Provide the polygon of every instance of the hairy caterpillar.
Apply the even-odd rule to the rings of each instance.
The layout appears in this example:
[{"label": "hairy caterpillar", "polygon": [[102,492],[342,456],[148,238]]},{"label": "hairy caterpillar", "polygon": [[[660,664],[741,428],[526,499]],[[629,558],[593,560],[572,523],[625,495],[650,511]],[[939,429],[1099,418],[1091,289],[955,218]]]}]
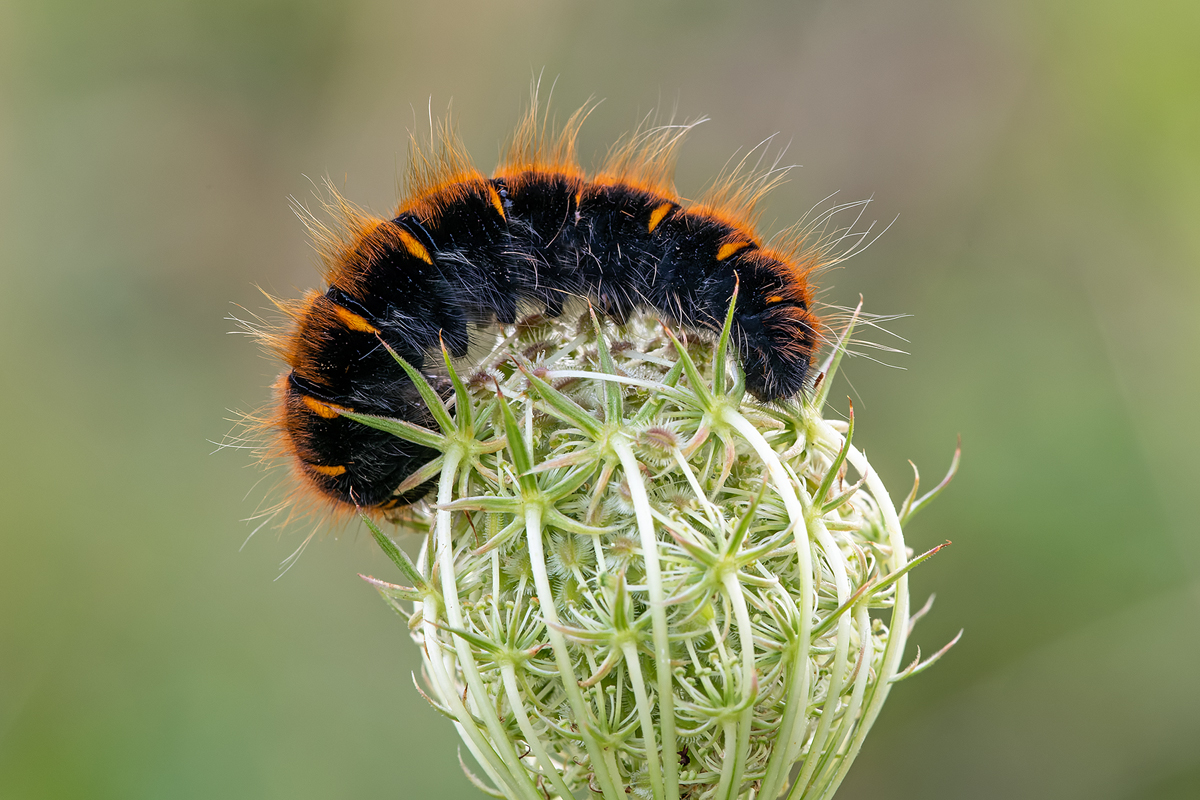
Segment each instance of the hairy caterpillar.
[{"label": "hairy caterpillar", "polygon": [[293,320],[290,330],[267,337],[289,369],[276,383],[274,406],[267,423],[302,482],[336,505],[388,510],[417,501],[424,489],[396,495],[397,486],[434,456],[433,452],[342,416],[345,410],[429,424],[428,413],[413,385],[380,340],[419,369],[443,343],[454,357],[466,356],[475,326],[514,322],[522,309],[539,308],[556,317],[570,298],[586,298],[598,311],[621,323],[635,310],[652,310],[669,322],[693,331],[718,332],[737,286],[732,335],[749,391],[764,402],[794,396],[804,388],[819,337],[808,274],[821,263],[821,248],[804,248],[800,236],[790,245],[767,247],[754,230],[753,205],[772,183],[770,176],[747,180],[733,170],[696,204],[685,205],[671,184],[675,148],[687,126],[654,128],[632,136],[612,150],[604,168],[589,177],[574,160],[574,138],[585,112],[576,113],[558,136],[548,136],[535,111],[529,113],[493,178],[474,170],[450,128],[443,129],[438,153],[414,151],[407,197],[390,220],[369,216],[337,199],[346,224],[341,232],[315,226],[325,252],[327,289],[282,306]]}]

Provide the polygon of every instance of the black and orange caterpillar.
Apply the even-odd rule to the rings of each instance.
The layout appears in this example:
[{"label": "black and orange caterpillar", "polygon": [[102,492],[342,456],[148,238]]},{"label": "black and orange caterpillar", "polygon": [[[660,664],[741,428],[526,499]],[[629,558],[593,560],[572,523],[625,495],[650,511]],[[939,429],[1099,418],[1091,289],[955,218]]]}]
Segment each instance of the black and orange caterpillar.
[{"label": "black and orange caterpillar", "polygon": [[672,187],[673,155],[685,127],[651,128],[615,147],[601,171],[589,177],[575,164],[574,138],[584,114],[578,112],[557,136],[550,136],[534,110],[519,127],[506,157],[491,179],[474,170],[450,128],[443,129],[438,153],[416,149],[409,175],[409,194],[391,219],[372,218],[337,198],[345,229],[315,228],[323,246],[328,288],[282,306],[294,322],[290,329],[266,337],[289,368],[275,385],[275,405],[266,423],[303,483],[337,506],[385,511],[416,502],[424,488],[397,495],[396,488],[436,453],[340,415],[345,410],[430,424],[428,412],[409,379],[380,340],[419,369],[444,345],[455,358],[467,355],[472,326],[516,322],[520,311],[539,307],[548,317],[561,314],[566,300],[582,297],[619,324],[637,309],[654,311],[667,321],[694,331],[718,333],[737,286],[732,336],[749,391],[764,402],[794,396],[804,388],[820,335],[808,277],[821,261],[821,249],[805,248],[799,236],[790,244],[767,248],[755,231],[753,205],[772,179],[745,180],[732,171],[697,203],[685,206]]}]

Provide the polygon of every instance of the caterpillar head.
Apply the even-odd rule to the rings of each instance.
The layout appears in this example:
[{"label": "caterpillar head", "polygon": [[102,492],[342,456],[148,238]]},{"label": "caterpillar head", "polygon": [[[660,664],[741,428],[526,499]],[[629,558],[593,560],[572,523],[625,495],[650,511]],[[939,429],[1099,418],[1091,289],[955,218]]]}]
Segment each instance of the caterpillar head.
[{"label": "caterpillar head", "polygon": [[741,362],[744,370],[747,390],[759,400],[768,401],[792,397],[800,393],[805,387],[817,342],[815,317],[806,308],[790,305],[778,305],[753,315],[744,316],[739,320]]},{"label": "caterpillar head", "polygon": [[739,296],[735,312],[735,338],[739,349],[748,392],[763,401],[793,397],[804,389],[819,340],[817,316],[810,310],[811,291],[803,273],[790,261],[765,250],[755,250],[738,259]]}]

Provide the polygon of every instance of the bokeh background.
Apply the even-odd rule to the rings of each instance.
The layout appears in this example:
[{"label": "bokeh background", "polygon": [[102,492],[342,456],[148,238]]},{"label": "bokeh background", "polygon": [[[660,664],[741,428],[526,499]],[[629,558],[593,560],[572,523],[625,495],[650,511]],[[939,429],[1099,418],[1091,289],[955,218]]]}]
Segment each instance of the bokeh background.
[{"label": "bokeh background", "polygon": [[417,654],[401,623],[355,573],[391,574],[359,527],[319,536],[285,576],[279,567],[309,529],[264,530],[245,542],[264,491],[245,451],[216,451],[234,414],[264,403],[275,370],[227,318],[266,305],[256,286],[290,297],[316,282],[315,258],[288,199],[312,200],[314,183],[328,175],[353,201],[383,211],[395,203],[408,132],[452,105],[464,139],[485,171],[526,103],[532,76],[543,73],[560,111],[603,98],[581,136],[581,155],[590,160],[654,108],[710,117],[685,146],[677,177],[681,193],[694,196],[732,154],[778,132],[796,171],[765,205],[766,228],[785,227],[822,199],[874,199],[865,218],[895,225],[866,252],[824,277],[827,302],[906,316],[873,338],[909,352],[850,362],[837,396],[855,395],[860,441],[897,495],[904,496],[912,457],[929,482],[942,475],[960,433],[965,454],[959,479],[907,532],[915,548],[955,542],[912,578],[917,603],[935,590],[939,601],[914,636],[926,654],[965,627],[965,638],[935,669],[897,687],[839,798],[1200,798],[1200,422],[1200,4],[1109,0],[746,3],[346,2],[263,0],[0,2],[0,796],[7,798],[469,798],[478,796],[459,772],[453,730],[412,689]]}]

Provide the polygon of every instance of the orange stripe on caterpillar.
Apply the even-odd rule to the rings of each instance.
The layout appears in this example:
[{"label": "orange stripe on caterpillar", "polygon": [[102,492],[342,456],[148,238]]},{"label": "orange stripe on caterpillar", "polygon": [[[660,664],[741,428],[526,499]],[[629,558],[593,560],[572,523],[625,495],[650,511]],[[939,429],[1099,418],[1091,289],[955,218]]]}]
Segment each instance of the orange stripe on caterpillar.
[{"label": "orange stripe on caterpillar", "polygon": [[718,251],[716,258],[717,261],[723,261],[743,249],[752,245],[750,241],[737,241],[723,244]]},{"label": "orange stripe on caterpillar", "polygon": [[343,321],[350,330],[378,334],[379,330],[363,317],[348,310],[348,309],[335,305],[335,312],[339,319]]},{"label": "orange stripe on caterpillar", "polygon": [[302,399],[303,404],[311,411],[319,417],[326,419],[333,419],[339,417],[339,407],[329,404],[324,403],[310,396],[304,395]]},{"label": "orange stripe on caterpillar", "polygon": [[398,233],[400,240],[408,252],[412,255],[431,265],[433,263],[432,258],[429,252],[416,238],[402,228]]},{"label": "orange stripe on caterpillar", "polygon": [[648,226],[648,232],[653,232],[671,210],[675,207],[675,203],[667,202],[660,205],[652,211]]},{"label": "orange stripe on caterpillar", "polygon": [[506,218],[501,197],[495,186],[489,183],[487,188],[493,206],[501,218]]}]

